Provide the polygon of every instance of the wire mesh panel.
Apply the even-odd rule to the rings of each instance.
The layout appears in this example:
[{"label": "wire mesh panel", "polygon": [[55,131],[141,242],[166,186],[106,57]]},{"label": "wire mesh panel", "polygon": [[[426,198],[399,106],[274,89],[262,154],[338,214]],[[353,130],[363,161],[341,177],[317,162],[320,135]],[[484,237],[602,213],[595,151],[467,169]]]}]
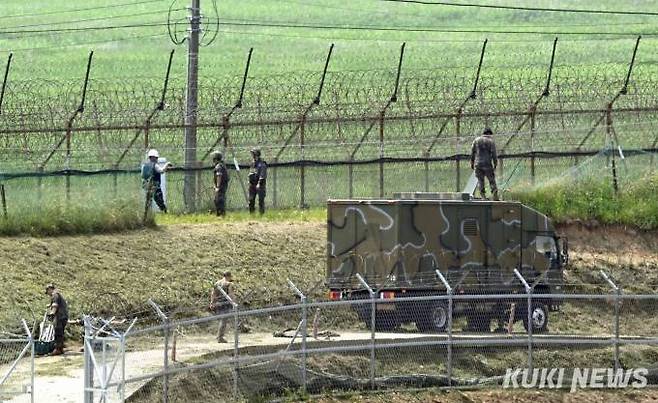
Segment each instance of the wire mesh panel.
[{"label": "wire mesh panel", "polygon": [[15,335],[0,334],[0,400],[4,401],[7,400],[17,399],[29,401],[34,391],[34,365],[33,346],[29,339]]}]

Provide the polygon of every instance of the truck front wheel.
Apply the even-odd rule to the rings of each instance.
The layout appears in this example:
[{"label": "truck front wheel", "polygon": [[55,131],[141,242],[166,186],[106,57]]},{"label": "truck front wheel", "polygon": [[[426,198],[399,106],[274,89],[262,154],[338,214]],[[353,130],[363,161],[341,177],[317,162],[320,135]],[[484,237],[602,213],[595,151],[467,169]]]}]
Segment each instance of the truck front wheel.
[{"label": "truck front wheel", "polygon": [[448,306],[445,301],[434,301],[422,311],[421,316],[416,321],[416,325],[419,331],[424,332],[444,332],[448,324],[449,314]]},{"label": "truck front wheel", "polygon": [[[536,302],[532,304],[531,316],[532,326],[532,331],[536,333],[546,332],[548,328],[548,322],[549,312],[547,307],[544,303]],[[524,327],[528,332],[528,318],[526,313],[523,318]]]}]

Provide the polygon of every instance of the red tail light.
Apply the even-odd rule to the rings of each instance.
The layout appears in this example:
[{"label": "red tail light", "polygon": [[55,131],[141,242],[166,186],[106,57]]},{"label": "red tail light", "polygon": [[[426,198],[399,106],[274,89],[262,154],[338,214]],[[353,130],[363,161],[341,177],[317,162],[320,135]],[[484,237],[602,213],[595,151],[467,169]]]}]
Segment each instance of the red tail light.
[{"label": "red tail light", "polygon": [[342,293],[339,291],[330,291],[329,294],[329,299],[333,301],[342,299]]},{"label": "red tail light", "polygon": [[383,299],[391,299],[395,298],[395,292],[391,291],[382,291],[384,292],[380,292],[380,298]]}]

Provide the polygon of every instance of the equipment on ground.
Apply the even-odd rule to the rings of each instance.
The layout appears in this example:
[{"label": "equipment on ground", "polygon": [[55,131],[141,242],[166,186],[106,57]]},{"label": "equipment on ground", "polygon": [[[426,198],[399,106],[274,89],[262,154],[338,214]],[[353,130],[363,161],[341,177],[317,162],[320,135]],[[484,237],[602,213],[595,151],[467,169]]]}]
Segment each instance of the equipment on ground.
[{"label": "equipment on ground", "polygon": [[[552,224],[546,215],[518,202],[474,199],[469,193],[398,193],[391,199],[353,200],[328,200],[328,232],[327,281],[331,299],[369,299],[369,294],[356,277],[359,273],[382,301],[376,304],[376,330],[390,330],[403,323],[414,322],[419,330],[429,332],[446,330],[449,314],[447,300],[400,302],[394,298],[446,295],[446,288],[435,272],[440,272],[456,294],[525,294],[526,290],[513,271],[518,270],[529,284],[535,283],[534,294],[559,293],[563,284],[563,271],[568,259],[566,239],[558,237]],[[467,330],[490,331],[491,319],[497,319],[499,328],[504,329],[509,319],[512,302],[517,302],[514,319],[527,321],[528,314],[519,301],[479,300],[458,299],[454,301],[453,318],[467,316]],[[538,296],[533,299],[532,318],[534,332],[547,330],[549,311],[557,311],[562,301]],[[370,328],[371,307],[367,304],[354,305],[362,321]]]}]

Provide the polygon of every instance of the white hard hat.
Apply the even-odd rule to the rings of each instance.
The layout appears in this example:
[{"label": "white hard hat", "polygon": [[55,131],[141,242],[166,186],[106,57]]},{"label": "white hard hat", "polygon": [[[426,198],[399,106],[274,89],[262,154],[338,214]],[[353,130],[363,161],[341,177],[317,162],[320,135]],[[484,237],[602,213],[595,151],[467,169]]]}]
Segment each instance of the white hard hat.
[{"label": "white hard hat", "polygon": [[147,154],[148,158],[153,157],[159,158],[159,154],[157,150],[155,149],[150,149]]}]

